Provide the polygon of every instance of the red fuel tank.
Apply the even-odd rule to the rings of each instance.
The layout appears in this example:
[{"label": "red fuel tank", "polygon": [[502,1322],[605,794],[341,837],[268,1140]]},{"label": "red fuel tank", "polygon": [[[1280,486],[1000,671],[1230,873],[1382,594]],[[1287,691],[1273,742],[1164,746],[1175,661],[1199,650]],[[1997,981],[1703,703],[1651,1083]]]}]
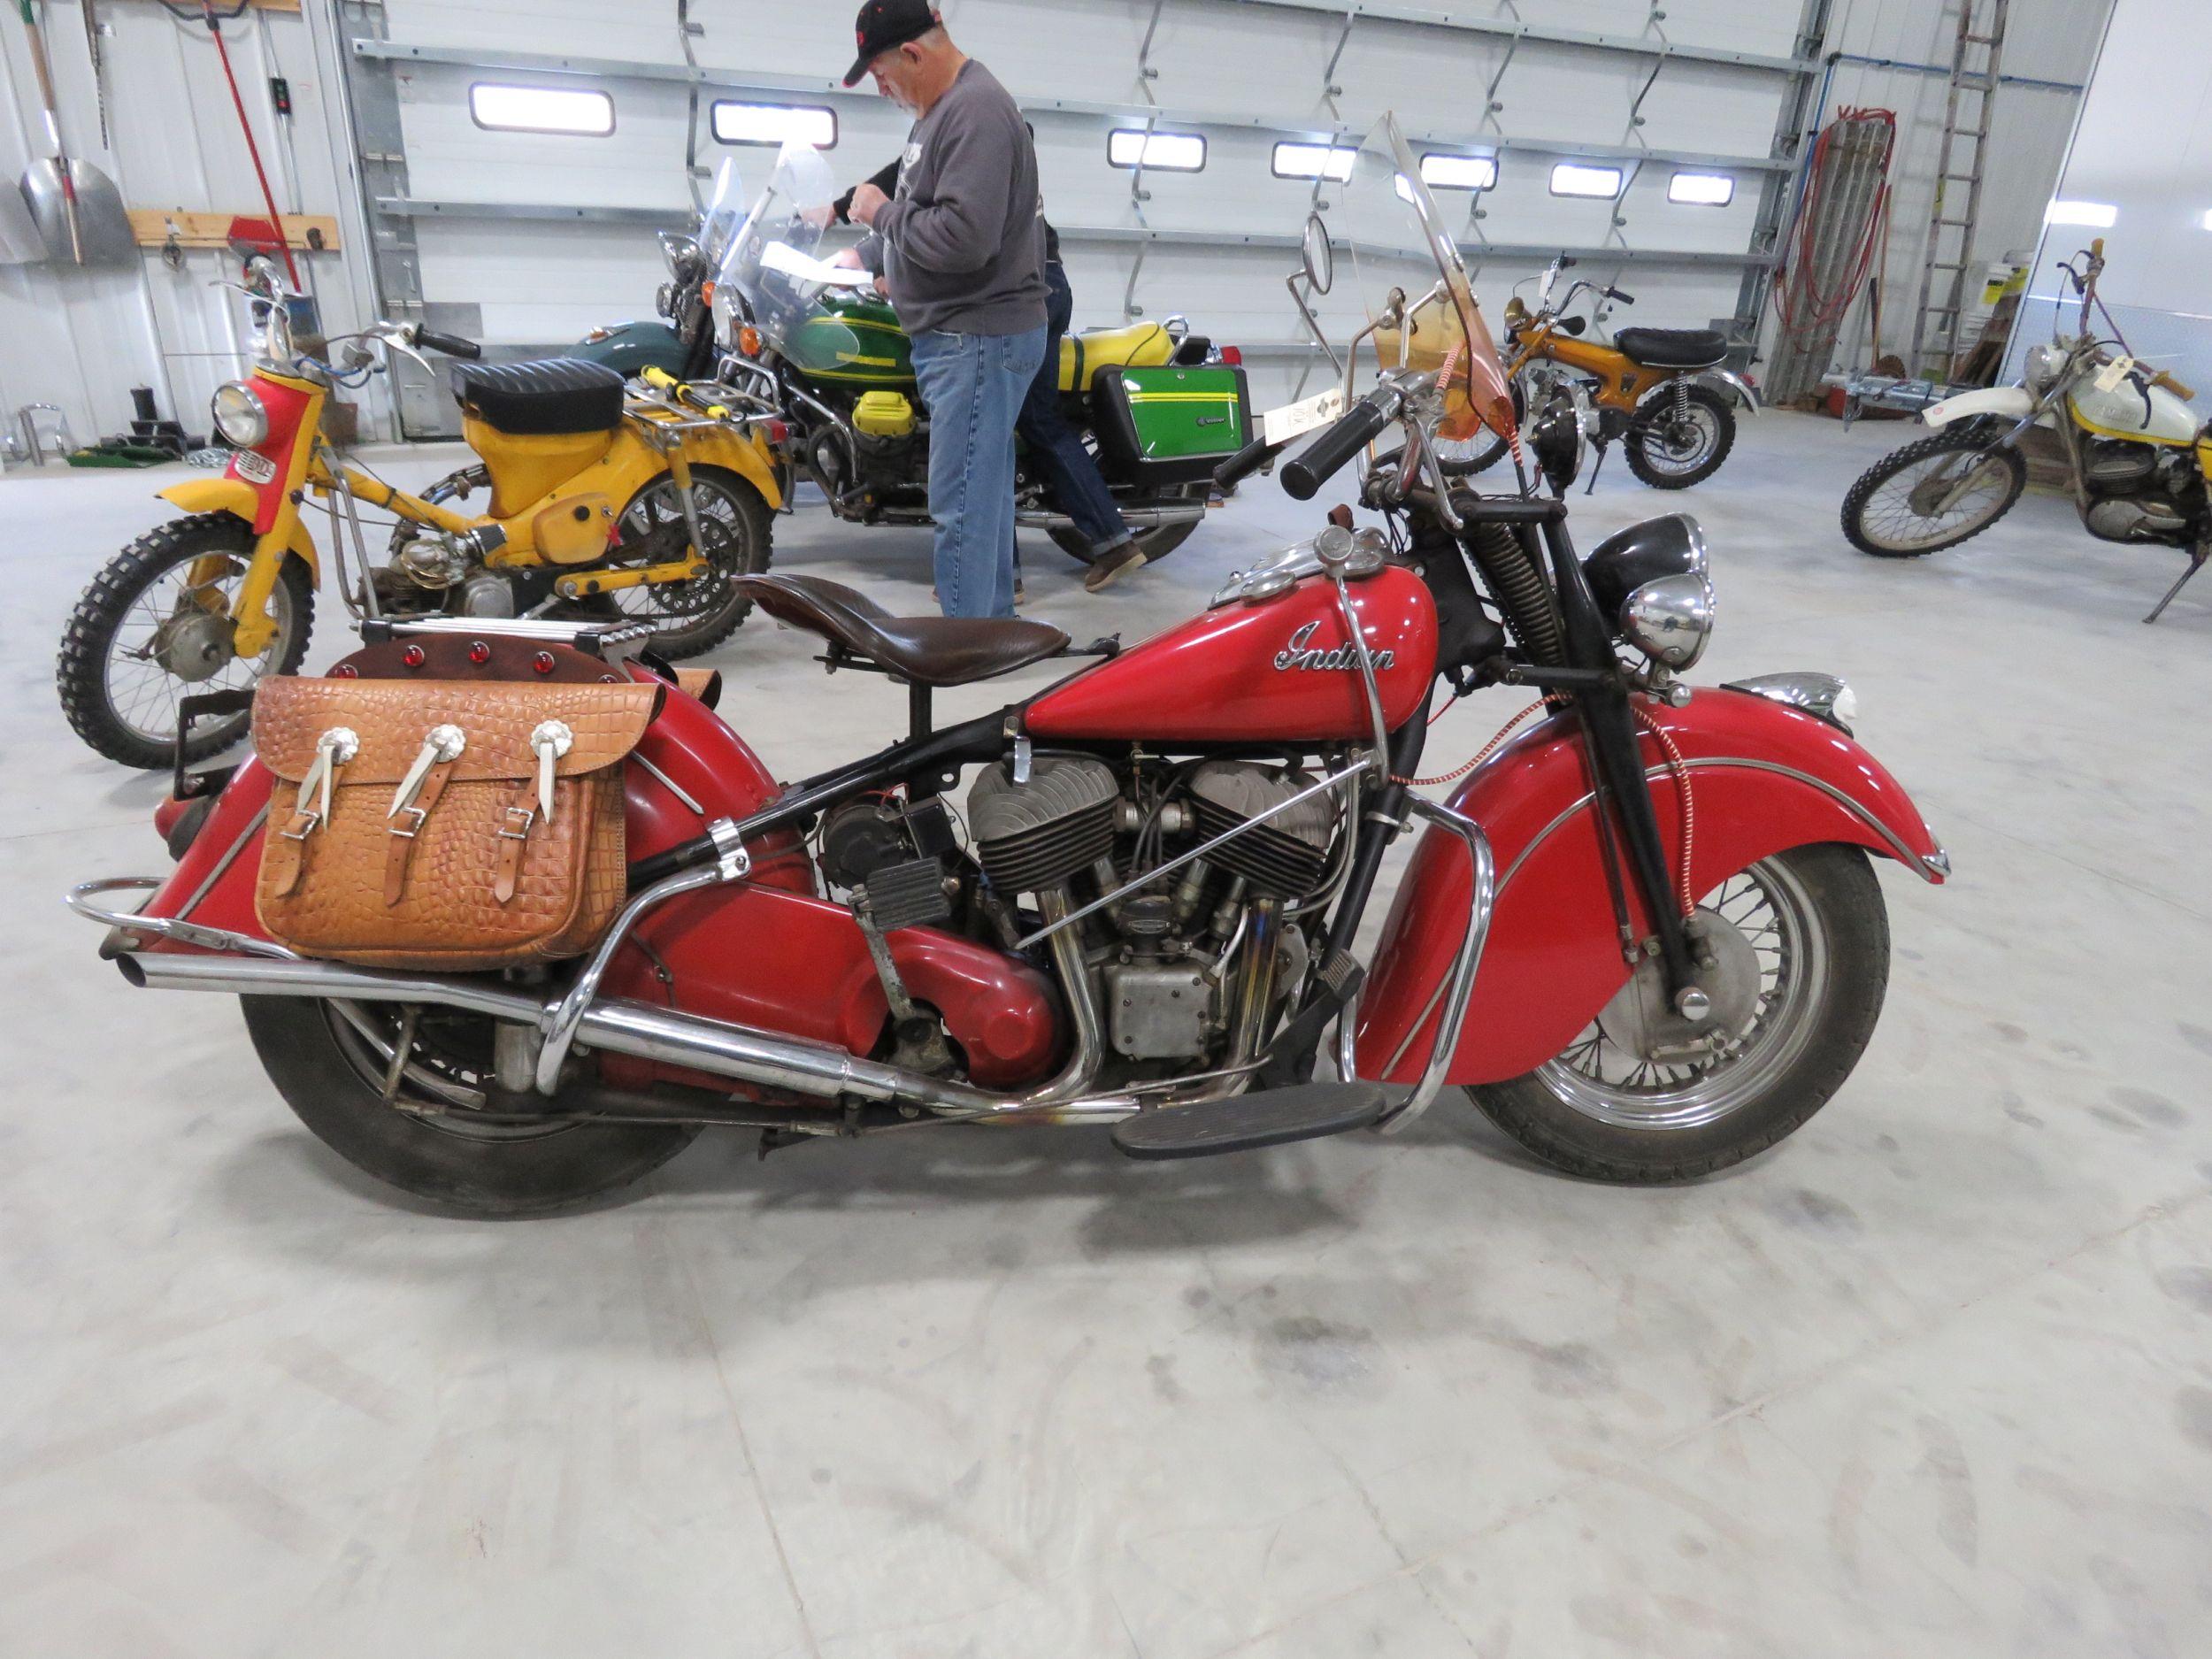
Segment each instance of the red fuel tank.
[{"label": "red fuel tank", "polygon": [[[1028,708],[1025,726],[1033,738],[1194,743],[1361,739],[1372,733],[1357,663],[1333,583],[1311,577],[1278,597],[1255,603],[1231,602],[1153,638],[1048,693]],[[1438,634],[1435,605],[1425,584],[1411,572],[1393,565],[1349,588],[1377,672],[1386,721],[1393,731],[1416,715],[1434,678]]]}]

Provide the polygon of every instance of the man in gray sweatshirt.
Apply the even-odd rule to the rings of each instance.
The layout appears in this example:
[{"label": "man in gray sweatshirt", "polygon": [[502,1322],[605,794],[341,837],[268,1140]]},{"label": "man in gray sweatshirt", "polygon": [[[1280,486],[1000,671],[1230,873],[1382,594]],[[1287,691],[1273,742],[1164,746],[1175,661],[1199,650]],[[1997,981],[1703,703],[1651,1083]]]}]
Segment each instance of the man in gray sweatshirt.
[{"label": "man in gray sweatshirt", "polygon": [[1045,234],[1033,142],[1015,102],[986,67],[959,53],[926,0],[869,0],[858,16],[859,56],[845,84],[872,75],[879,92],[916,118],[892,197],[871,183],[855,191],[849,217],[872,230],[860,252],[863,263],[887,279],[890,298],[911,339],[913,363],[931,421],[930,505],[936,526],[935,578],[941,609],[949,618],[1014,615],[1014,426],[1043,357],[1046,337]]}]

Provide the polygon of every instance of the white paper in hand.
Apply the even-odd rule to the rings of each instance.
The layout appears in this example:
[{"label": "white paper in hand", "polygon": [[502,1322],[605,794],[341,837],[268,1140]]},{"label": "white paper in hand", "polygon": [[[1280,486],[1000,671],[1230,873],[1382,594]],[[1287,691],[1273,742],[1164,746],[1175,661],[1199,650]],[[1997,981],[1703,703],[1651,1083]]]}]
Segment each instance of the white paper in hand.
[{"label": "white paper in hand", "polygon": [[839,266],[805,256],[784,243],[772,243],[762,254],[762,263],[766,268],[803,281],[849,288],[872,288],[876,278],[867,270]]},{"label": "white paper in hand", "polygon": [[1263,437],[1271,447],[1279,446],[1307,433],[1330,425],[1341,418],[1346,409],[1345,395],[1340,386],[1294,404],[1267,411],[1263,418]]}]

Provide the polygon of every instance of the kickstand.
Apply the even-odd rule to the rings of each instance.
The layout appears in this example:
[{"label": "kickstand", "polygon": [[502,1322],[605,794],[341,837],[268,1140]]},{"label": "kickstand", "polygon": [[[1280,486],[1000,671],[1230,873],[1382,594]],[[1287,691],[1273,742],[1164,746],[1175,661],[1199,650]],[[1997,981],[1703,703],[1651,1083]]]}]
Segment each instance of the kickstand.
[{"label": "kickstand", "polygon": [[1586,496],[1594,494],[1595,486],[1609,452],[1609,444],[1600,443],[1597,447],[1597,462],[1592,472],[1585,491]]},{"label": "kickstand", "polygon": [[2182,590],[2199,572],[2212,556],[2212,548],[2201,544],[2192,552],[2190,566],[2181,576],[2145,620],[2147,625],[2154,624]]}]

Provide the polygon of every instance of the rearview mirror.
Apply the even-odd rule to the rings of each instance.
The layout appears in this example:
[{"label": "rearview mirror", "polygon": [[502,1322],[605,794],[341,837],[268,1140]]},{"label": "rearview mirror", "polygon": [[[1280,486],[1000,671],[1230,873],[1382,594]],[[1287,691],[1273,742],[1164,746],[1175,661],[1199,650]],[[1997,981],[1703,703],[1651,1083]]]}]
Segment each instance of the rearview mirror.
[{"label": "rearview mirror", "polygon": [[1302,252],[1304,273],[1313,292],[1325,296],[1331,291],[1333,280],[1333,250],[1326,224],[1319,212],[1310,213],[1304,230]]}]

